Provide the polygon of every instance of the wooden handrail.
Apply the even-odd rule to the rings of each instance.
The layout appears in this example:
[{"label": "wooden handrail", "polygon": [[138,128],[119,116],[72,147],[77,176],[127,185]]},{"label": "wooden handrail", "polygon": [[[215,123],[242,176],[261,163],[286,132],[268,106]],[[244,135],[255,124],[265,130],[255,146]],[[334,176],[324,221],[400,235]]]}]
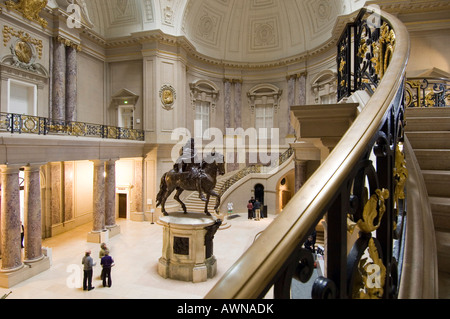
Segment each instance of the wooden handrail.
[{"label": "wooden handrail", "polygon": [[371,142],[386,115],[387,111],[397,95],[402,86],[410,48],[408,33],[405,26],[395,17],[386,13],[382,13],[383,18],[388,21],[396,33],[396,47],[390,63],[376,91],[355,121],[321,166],[308,180],[290,201],[281,213],[267,228],[258,239],[230,268],[205,297],[209,299],[250,299],[263,297],[267,289],[293,252],[322,217],[327,206],[366,150],[366,146]]}]

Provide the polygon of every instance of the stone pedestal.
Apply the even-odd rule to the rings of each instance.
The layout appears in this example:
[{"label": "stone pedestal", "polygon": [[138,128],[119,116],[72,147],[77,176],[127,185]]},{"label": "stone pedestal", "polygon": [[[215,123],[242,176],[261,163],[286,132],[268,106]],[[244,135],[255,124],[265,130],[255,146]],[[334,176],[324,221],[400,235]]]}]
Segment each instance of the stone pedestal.
[{"label": "stone pedestal", "polygon": [[207,281],[208,278],[213,278],[217,271],[216,259],[213,254],[213,241],[214,235],[221,224],[221,220],[216,220],[213,218],[200,213],[191,213],[187,214],[179,213],[170,213],[170,216],[163,216],[159,218],[159,222],[163,225],[163,243],[162,256],[159,260],[158,267],[158,274],[164,278],[169,278],[182,281],[201,282]]},{"label": "stone pedestal", "polygon": [[10,288],[41,273],[45,271],[50,269],[51,263],[51,258],[46,256],[42,256],[41,258],[32,262],[26,262],[19,268],[15,270],[0,270],[0,287],[5,288]]},{"label": "stone pedestal", "polygon": [[105,231],[92,231],[87,234],[87,242],[92,243],[101,243],[108,242],[110,233],[108,230],[103,230]]}]

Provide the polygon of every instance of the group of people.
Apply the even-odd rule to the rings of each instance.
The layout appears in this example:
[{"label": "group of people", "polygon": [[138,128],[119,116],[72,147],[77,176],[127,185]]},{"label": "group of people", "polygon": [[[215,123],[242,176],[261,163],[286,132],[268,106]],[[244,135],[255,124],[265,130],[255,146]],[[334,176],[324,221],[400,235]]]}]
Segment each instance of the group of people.
[{"label": "group of people", "polygon": [[[106,243],[101,243],[100,248],[99,257],[102,268],[101,276],[103,287],[112,287],[111,269],[115,264],[113,259],[110,255]],[[96,288],[92,286],[93,268],[96,264],[91,256],[91,250],[87,250],[84,257],[82,258],[83,272],[83,290],[87,290],[89,291]]]},{"label": "group of people", "polygon": [[265,216],[261,215],[261,203],[256,199],[252,196],[247,205],[248,213],[248,219],[253,219],[253,218],[257,221],[258,221]]}]

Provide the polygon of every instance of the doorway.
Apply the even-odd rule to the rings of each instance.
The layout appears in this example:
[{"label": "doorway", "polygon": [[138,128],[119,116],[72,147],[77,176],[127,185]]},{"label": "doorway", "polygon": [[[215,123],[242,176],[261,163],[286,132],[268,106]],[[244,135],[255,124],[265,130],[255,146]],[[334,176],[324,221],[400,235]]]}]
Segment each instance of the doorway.
[{"label": "doorway", "polygon": [[118,215],[119,218],[122,218],[127,219],[127,194],[118,194],[118,202],[119,200],[118,206],[119,210]]},{"label": "doorway", "polygon": [[254,190],[255,200],[258,200],[261,204],[261,206],[264,206],[264,186],[261,184],[257,184],[254,186]]}]

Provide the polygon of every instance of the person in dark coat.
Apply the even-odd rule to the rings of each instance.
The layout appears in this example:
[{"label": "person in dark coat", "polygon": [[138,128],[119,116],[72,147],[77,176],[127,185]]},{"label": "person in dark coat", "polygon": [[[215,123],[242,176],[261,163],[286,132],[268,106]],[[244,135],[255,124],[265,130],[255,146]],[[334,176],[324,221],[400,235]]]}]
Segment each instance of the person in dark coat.
[{"label": "person in dark coat", "polygon": [[111,269],[114,265],[114,261],[112,257],[109,255],[109,251],[105,249],[105,255],[101,260],[101,264],[103,268],[102,275],[103,288],[104,286],[105,288],[107,284],[110,288],[112,285],[111,273]]}]

